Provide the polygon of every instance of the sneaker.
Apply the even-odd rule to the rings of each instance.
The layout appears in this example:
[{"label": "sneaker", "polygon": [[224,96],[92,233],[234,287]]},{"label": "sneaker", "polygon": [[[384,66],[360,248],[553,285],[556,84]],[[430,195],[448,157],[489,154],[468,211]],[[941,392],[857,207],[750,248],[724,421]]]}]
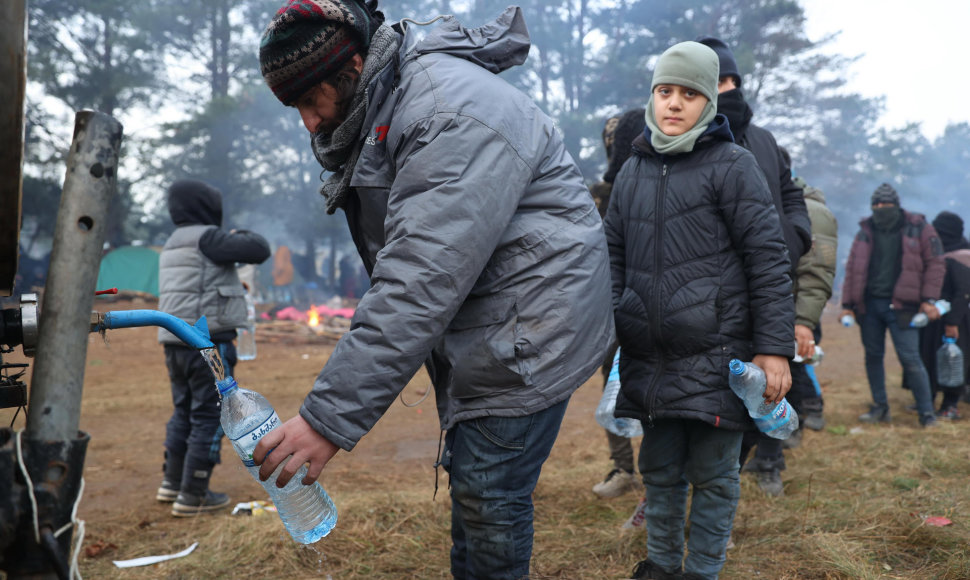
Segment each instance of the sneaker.
[{"label": "sneaker", "polygon": [[961,419],[961,416],[956,406],[951,406],[941,410],[937,415],[938,418],[948,420],[955,421]]},{"label": "sneaker", "polygon": [[920,423],[921,427],[926,428],[934,428],[939,427],[939,422],[935,415],[926,415],[920,418]]},{"label": "sneaker", "polygon": [[757,480],[759,488],[770,497],[780,497],[784,495],[783,483],[778,470],[765,471],[757,472]]},{"label": "sneaker", "polygon": [[863,414],[858,417],[858,420],[862,422],[869,423],[890,422],[891,420],[890,412],[888,407],[872,404],[868,412]]},{"label": "sneaker", "polygon": [[634,569],[630,580],[678,580],[682,577],[679,571],[672,573],[665,571],[659,566],[647,559],[639,562]]},{"label": "sneaker", "polygon": [[803,431],[800,427],[790,434],[789,437],[782,441],[782,445],[783,449],[794,449],[800,447],[802,440],[802,433]]},{"label": "sneaker", "polygon": [[817,431],[822,431],[825,427],[825,419],[821,413],[810,413],[805,415],[801,422],[805,427]]},{"label": "sneaker", "polygon": [[156,500],[163,503],[171,503],[176,501],[180,489],[178,484],[174,484],[168,480],[163,480],[156,493]]},{"label": "sneaker", "polygon": [[613,469],[606,477],[603,481],[593,486],[592,490],[594,494],[601,498],[615,498],[631,491],[635,491],[638,487],[634,474],[620,469]]},{"label": "sneaker", "polygon": [[230,499],[228,495],[223,493],[214,492],[207,490],[203,496],[196,495],[183,492],[179,493],[173,505],[172,511],[172,515],[178,517],[191,517],[200,514],[215,511],[227,507],[230,503]]}]

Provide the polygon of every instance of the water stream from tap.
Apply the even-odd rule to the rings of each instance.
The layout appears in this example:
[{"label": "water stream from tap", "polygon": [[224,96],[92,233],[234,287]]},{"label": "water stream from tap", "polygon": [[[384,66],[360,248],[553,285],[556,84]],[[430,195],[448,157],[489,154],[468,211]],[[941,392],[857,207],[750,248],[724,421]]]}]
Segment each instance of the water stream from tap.
[{"label": "water stream from tap", "polygon": [[217,385],[226,379],[225,372],[225,367],[217,348],[207,348],[200,351],[213,373]]}]

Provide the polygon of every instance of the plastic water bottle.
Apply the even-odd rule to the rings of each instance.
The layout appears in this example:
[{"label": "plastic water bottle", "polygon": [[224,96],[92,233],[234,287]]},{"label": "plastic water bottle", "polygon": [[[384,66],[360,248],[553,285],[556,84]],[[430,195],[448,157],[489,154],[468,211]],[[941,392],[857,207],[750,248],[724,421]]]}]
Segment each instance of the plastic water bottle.
[{"label": "plastic water bottle", "polygon": [[643,435],[642,424],[638,420],[631,418],[618,418],[614,416],[617,397],[620,391],[619,366],[620,349],[617,349],[600,402],[595,412],[596,421],[604,428],[617,435],[630,438]]},{"label": "plastic water bottle", "polygon": [[256,322],[255,309],[255,305],[252,296],[247,292],[245,297],[247,312],[247,321],[245,326],[237,329],[237,356],[239,360],[252,360],[256,358],[255,326]]},{"label": "plastic water bottle", "polygon": [[854,320],[853,316],[849,314],[845,314],[840,318],[841,324],[845,327],[850,327],[854,324]]},{"label": "plastic water bottle", "polygon": [[797,354],[798,345],[796,341],[795,345],[796,353],[793,358],[792,361],[796,363],[801,363],[809,365],[815,365],[819,364],[824,356],[824,352],[818,344],[814,345],[814,351],[811,357],[807,360]]},{"label": "plastic water bottle", "polygon": [[269,495],[285,527],[294,540],[302,544],[314,543],[329,533],[337,523],[337,510],[332,500],[319,482],[309,485],[301,484],[307,470],[305,465],[300,468],[284,488],[277,488],[275,483],[283,465],[265,482],[259,481],[259,467],[253,463],[252,453],[260,439],[281,424],[279,417],[265,397],[251,390],[240,388],[232,377],[217,382],[222,399],[220,419],[223,430],[252,476],[262,485]]},{"label": "plastic water bottle", "polygon": [[[928,316],[922,312],[918,312],[913,318],[910,323],[911,327],[919,328],[924,327],[928,324],[929,320]],[[939,312],[940,316],[942,316],[950,310],[950,303],[943,299],[932,302]]]},{"label": "plastic water bottle", "polygon": [[940,386],[945,387],[963,387],[965,382],[964,367],[964,358],[961,349],[957,346],[955,338],[948,337],[944,337],[943,343],[936,353],[937,375],[937,379]]},{"label": "plastic water bottle", "polygon": [[765,402],[764,397],[766,386],[766,377],[762,369],[753,363],[732,359],[729,363],[729,383],[731,388],[742,400],[759,430],[769,436],[778,439],[787,439],[798,427],[798,416],[786,399],[775,405]]}]

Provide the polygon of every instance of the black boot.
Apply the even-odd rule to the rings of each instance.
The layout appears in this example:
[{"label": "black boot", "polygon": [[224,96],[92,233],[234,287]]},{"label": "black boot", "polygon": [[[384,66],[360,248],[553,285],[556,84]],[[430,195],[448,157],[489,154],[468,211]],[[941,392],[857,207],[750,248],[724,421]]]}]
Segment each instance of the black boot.
[{"label": "black boot", "polygon": [[165,460],[163,466],[163,480],[156,493],[156,500],[165,503],[171,503],[176,500],[180,490],[184,463],[184,456],[176,456],[166,448],[165,455]]},{"label": "black boot", "polygon": [[186,460],[179,493],[173,505],[172,514],[177,517],[189,517],[221,509],[229,505],[230,499],[227,494],[214,492],[208,489],[209,482],[215,463],[188,456]]}]

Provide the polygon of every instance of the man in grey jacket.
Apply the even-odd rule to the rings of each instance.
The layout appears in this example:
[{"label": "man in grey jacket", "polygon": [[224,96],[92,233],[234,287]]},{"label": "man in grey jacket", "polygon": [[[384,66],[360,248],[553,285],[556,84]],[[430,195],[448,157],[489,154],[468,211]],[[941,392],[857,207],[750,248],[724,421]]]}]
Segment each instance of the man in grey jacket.
[{"label": "man in grey jacket", "polygon": [[296,416],[262,439],[253,454],[264,480],[289,456],[276,482],[283,486],[303,463],[310,463],[305,484],[314,481],[338,449],[350,450],[372,428],[423,363],[432,377],[445,444],[441,462],[449,474],[453,511],[451,571],[456,578],[520,578],[529,574],[533,529],[532,491],[555,439],[570,395],[595,372],[605,355],[613,333],[607,250],[599,214],[553,123],[530,99],[495,74],[525,60],[530,45],[519,8],[511,8],[480,29],[467,30],[450,17],[420,36],[416,24],[386,26],[374,0],[290,0],[280,9],[261,38],[260,65],[269,87],[284,104],[296,107],[312,137],[314,154],[331,174],[321,190],[331,213],[341,208],[373,285],[360,301],[350,329],[337,345]]}]

